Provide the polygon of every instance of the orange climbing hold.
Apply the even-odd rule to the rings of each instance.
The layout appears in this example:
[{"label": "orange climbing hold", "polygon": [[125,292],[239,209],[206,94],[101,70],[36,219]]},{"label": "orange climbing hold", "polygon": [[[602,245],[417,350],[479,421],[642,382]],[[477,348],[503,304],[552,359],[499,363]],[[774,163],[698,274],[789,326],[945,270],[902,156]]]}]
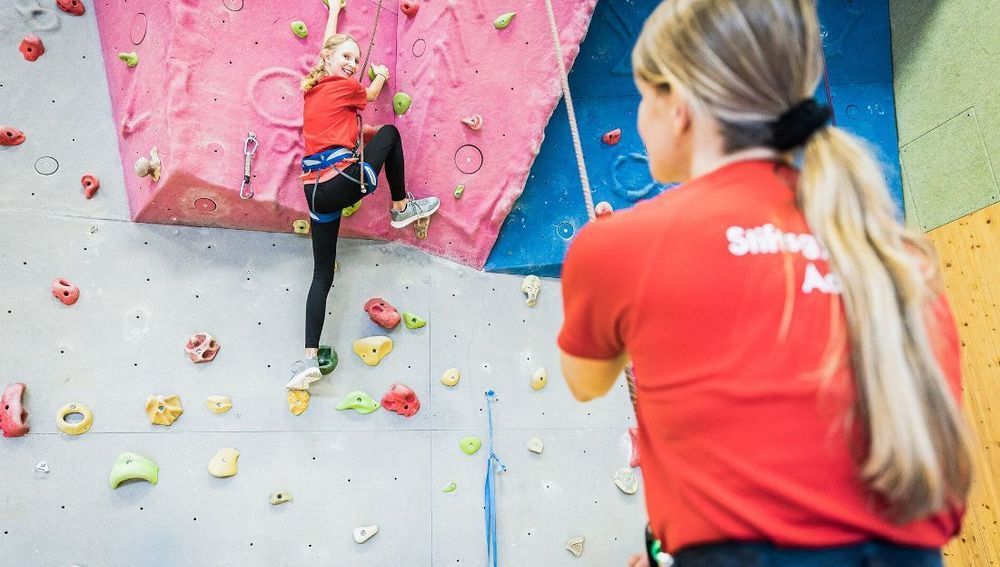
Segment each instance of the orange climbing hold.
[{"label": "orange climbing hold", "polygon": [[100,187],[100,182],[98,178],[91,174],[85,174],[81,179],[81,184],[84,190],[85,198],[87,199],[91,199]]},{"label": "orange climbing hold", "polygon": [[369,316],[371,320],[380,326],[387,329],[393,329],[401,322],[401,315],[397,309],[380,297],[376,297],[367,301],[364,306],[364,310]]},{"label": "orange climbing hold", "polygon": [[22,144],[25,140],[25,136],[23,132],[16,128],[11,126],[0,126],[0,146],[16,146]]},{"label": "orange climbing hold", "polygon": [[57,5],[59,9],[68,14],[75,16],[82,16],[85,12],[85,7],[81,0],[57,0]]},{"label": "orange climbing hold", "polygon": [[52,292],[53,296],[60,300],[63,304],[69,306],[76,303],[80,296],[80,291],[78,287],[67,280],[63,278],[58,278],[52,282]]},{"label": "orange climbing hold", "polygon": [[417,13],[419,9],[419,4],[417,0],[401,0],[400,4],[400,8],[403,13],[408,17],[414,17]]},{"label": "orange climbing hold", "polygon": [[20,44],[19,49],[25,60],[33,62],[43,55],[45,51],[42,41],[38,36],[29,34],[30,35],[25,36]]},{"label": "orange climbing hold", "polygon": [[621,129],[616,129],[603,134],[602,140],[605,144],[610,145],[617,145],[620,141],[622,133]]}]

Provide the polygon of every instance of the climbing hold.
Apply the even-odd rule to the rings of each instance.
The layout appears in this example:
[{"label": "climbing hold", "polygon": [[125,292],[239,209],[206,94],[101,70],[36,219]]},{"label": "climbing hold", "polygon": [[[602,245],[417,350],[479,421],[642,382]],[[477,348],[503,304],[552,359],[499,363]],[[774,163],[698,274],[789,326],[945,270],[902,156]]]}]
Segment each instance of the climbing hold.
[{"label": "climbing hold", "polygon": [[189,338],[185,346],[185,350],[188,354],[191,361],[195,363],[211,362],[216,356],[221,347],[220,343],[210,335],[206,333],[198,333]]},{"label": "climbing hold", "polygon": [[208,471],[213,477],[222,478],[234,476],[238,471],[237,462],[240,454],[235,448],[224,448],[217,451],[208,464]]},{"label": "climbing hold", "polygon": [[[93,414],[89,407],[81,403],[69,403],[61,407],[57,413],[57,428],[64,433],[71,435],[79,435],[89,431],[93,422]],[[80,421],[73,423],[68,422],[66,418],[72,414],[77,414],[83,417]]]},{"label": "climbing hold", "polygon": [[527,296],[526,303],[529,307],[534,307],[536,303],[541,290],[541,281],[539,277],[534,275],[529,275],[524,278],[521,288],[523,293]]},{"label": "climbing hold", "polygon": [[136,67],[138,63],[138,54],[135,52],[122,52],[118,54],[118,58],[125,63],[127,67],[132,68]]},{"label": "climbing hold", "polygon": [[345,410],[352,409],[362,414],[369,414],[378,409],[379,404],[365,392],[361,391],[352,391],[345,396],[341,402],[337,405],[336,409],[341,411]]},{"label": "climbing hold", "polygon": [[82,16],[85,12],[85,5],[79,0],[57,0],[56,2],[59,9],[68,14],[75,16]]},{"label": "climbing hold", "polygon": [[405,417],[411,417],[419,411],[420,407],[420,402],[413,390],[407,386],[399,383],[393,383],[382,398],[381,403],[384,408],[389,411],[394,412]]},{"label": "climbing hold", "polygon": [[100,182],[98,178],[91,174],[85,174],[81,179],[81,184],[84,190],[85,198],[87,199],[91,199],[100,187]]},{"label": "climbing hold", "polygon": [[293,498],[291,494],[287,492],[278,492],[270,494],[269,501],[271,505],[278,505],[289,502],[293,501]]},{"label": "climbing hold", "polygon": [[22,144],[26,138],[22,131],[12,126],[0,126],[0,146],[16,146]]},{"label": "climbing hold", "polygon": [[461,450],[468,455],[475,455],[481,447],[482,443],[479,438],[472,436],[461,438],[460,443]]},{"label": "climbing hold", "polygon": [[28,413],[23,403],[23,397],[26,387],[25,383],[13,383],[6,387],[0,401],[0,429],[5,437],[20,437],[29,432]]},{"label": "climbing hold", "polygon": [[364,310],[369,316],[371,320],[380,326],[387,329],[392,329],[396,327],[401,320],[401,316],[398,310],[382,298],[377,297],[368,300],[364,305]]},{"label": "climbing hold", "polygon": [[543,441],[539,438],[536,437],[529,439],[527,446],[529,451],[538,454],[542,454],[544,447]]},{"label": "climbing hold", "polygon": [[353,536],[356,543],[360,544],[364,543],[373,537],[379,532],[379,528],[376,524],[371,526],[361,527],[353,529]]},{"label": "climbing hold", "polygon": [[35,465],[34,470],[38,473],[49,474],[51,469],[46,461],[40,461]]},{"label": "climbing hold", "polygon": [[147,399],[146,412],[149,419],[152,424],[166,425],[169,426],[183,413],[179,396],[175,395],[171,396],[158,396],[150,395]]},{"label": "climbing hold", "polygon": [[483,117],[477,114],[462,119],[462,123],[471,129],[475,131],[480,130],[483,126]]},{"label": "climbing hold", "polygon": [[460,371],[456,368],[452,368],[447,370],[446,370],[440,379],[441,383],[447,386],[452,387],[458,384],[460,380],[461,376]]},{"label": "climbing hold", "polygon": [[228,412],[232,407],[231,399],[227,396],[217,395],[207,397],[205,403],[208,410],[216,414],[220,414]]},{"label": "climbing hold", "polygon": [[546,385],[548,380],[548,375],[546,369],[543,367],[541,367],[536,370],[530,383],[533,390],[539,390],[543,389]]},{"label": "climbing hold", "polygon": [[615,129],[606,133],[602,136],[602,140],[605,144],[613,146],[619,143],[622,135],[621,129]]},{"label": "climbing hold", "polygon": [[443,490],[444,493],[454,493],[457,489],[457,484],[453,481],[447,484]]},{"label": "climbing hold", "polygon": [[630,427],[628,431],[630,442],[630,453],[629,466],[633,468],[639,467],[640,463],[640,458],[638,436],[638,427]]},{"label": "climbing hold", "polygon": [[304,235],[308,235],[310,230],[310,223],[308,220],[301,219],[293,221],[293,229],[294,233]]},{"label": "climbing hold", "polygon": [[78,300],[80,296],[80,292],[79,288],[71,283],[67,279],[59,278],[53,281],[51,288],[53,296],[60,300],[65,305],[69,306],[75,304]]},{"label": "climbing hold", "polygon": [[615,211],[610,203],[606,201],[602,201],[595,206],[595,213],[596,217],[600,218],[605,217],[610,215]]},{"label": "climbing hold", "polygon": [[411,312],[403,312],[402,317],[403,321],[407,328],[412,329],[417,329],[426,326],[427,322],[426,320],[422,318]]},{"label": "climbing hold", "polygon": [[121,483],[127,480],[144,480],[154,485],[158,483],[158,466],[155,462],[148,458],[131,452],[126,452],[121,454],[115,463],[110,474],[110,485],[112,489],[116,489]]},{"label": "climbing hold", "polygon": [[353,350],[362,360],[367,366],[376,366],[392,351],[393,345],[392,341],[389,337],[383,336],[373,336],[357,340],[353,344]]},{"label": "climbing hold", "polygon": [[25,60],[34,62],[46,52],[42,41],[37,35],[29,34],[23,38],[20,44],[19,49]]},{"label": "climbing hold", "polygon": [[410,107],[412,102],[412,98],[404,92],[397,92],[393,98],[393,108],[396,115],[402,115],[406,113]]},{"label": "climbing hold", "polygon": [[417,13],[419,9],[419,3],[415,0],[401,0],[400,4],[400,8],[403,13],[408,17],[414,17]]},{"label": "climbing hold", "polygon": [[511,23],[516,15],[516,12],[510,12],[503,14],[494,20],[494,27],[498,30],[502,30],[507,28]]},{"label": "climbing hold", "polygon": [[352,205],[342,210],[342,217],[349,217],[355,213],[361,206],[362,202],[360,199],[359,201]]},{"label": "climbing hold", "polygon": [[455,199],[459,199],[464,195],[465,187],[463,184],[458,184],[455,189],[454,191],[454,195]]},{"label": "climbing hold", "polygon": [[634,495],[638,489],[638,480],[635,471],[629,467],[622,467],[616,471],[614,478],[614,482],[619,489],[624,493],[628,495]]},{"label": "climbing hold", "polygon": [[414,225],[415,231],[415,235],[418,239],[423,240],[427,239],[429,225],[431,221],[431,217],[423,217],[425,218],[418,219]]},{"label": "climbing hold", "polygon": [[332,347],[325,345],[321,345],[319,346],[317,359],[320,370],[323,375],[329,374],[335,370],[339,362],[338,354]]},{"label": "climbing hold", "polygon": [[301,39],[305,39],[308,35],[308,29],[305,23],[299,20],[291,22],[290,26],[292,31],[295,35]]},{"label": "climbing hold", "polygon": [[578,557],[582,556],[584,549],[585,538],[582,536],[570,539],[566,544],[566,549],[570,552],[575,556]]},{"label": "climbing hold", "polygon": [[157,148],[155,146],[151,149],[149,158],[141,157],[135,162],[134,169],[135,173],[140,177],[151,176],[154,182],[159,180],[161,172],[161,162],[159,157]]},{"label": "climbing hold", "polygon": [[305,412],[308,408],[310,399],[310,393],[306,390],[289,390],[287,393],[287,400],[290,412],[294,415],[298,416]]}]

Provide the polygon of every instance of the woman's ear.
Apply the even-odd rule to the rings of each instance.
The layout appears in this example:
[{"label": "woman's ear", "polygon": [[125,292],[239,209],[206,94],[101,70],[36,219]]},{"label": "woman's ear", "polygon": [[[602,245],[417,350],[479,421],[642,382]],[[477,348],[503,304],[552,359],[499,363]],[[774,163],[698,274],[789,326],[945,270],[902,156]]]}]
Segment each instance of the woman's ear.
[{"label": "woman's ear", "polygon": [[692,119],[692,109],[685,99],[684,100],[675,89],[665,95],[668,100],[669,108],[675,130],[675,135],[680,135],[686,133],[691,129]]}]

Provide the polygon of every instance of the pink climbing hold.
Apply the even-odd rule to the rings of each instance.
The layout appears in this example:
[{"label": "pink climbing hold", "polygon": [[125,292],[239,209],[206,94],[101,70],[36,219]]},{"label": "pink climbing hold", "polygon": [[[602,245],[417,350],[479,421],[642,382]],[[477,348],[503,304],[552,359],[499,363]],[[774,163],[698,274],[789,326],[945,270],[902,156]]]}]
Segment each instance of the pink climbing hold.
[{"label": "pink climbing hold", "polygon": [[60,10],[71,15],[80,16],[85,13],[85,7],[81,0],[57,0],[57,5]]},{"label": "pink climbing hold", "polygon": [[403,13],[408,17],[414,17],[417,13],[420,7],[417,0],[401,0],[400,4],[400,8]]},{"label": "pink climbing hold", "polygon": [[638,427],[630,427],[628,430],[630,440],[631,448],[629,463],[629,467],[636,468],[640,466],[640,459],[638,435]]},{"label": "pink climbing hold", "polygon": [[614,212],[612,205],[606,201],[602,201],[595,206],[595,213],[598,218],[609,216]]},{"label": "pink climbing hold", "polygon": [[480,130],[483,126],[483,117],[480,115],[474,115],[462,119],[462,123],[471,129],[475,131]]},{"label": "pink climbing hold", "polygon": [[605,144],[610,145],[617,145],[620,141],[622,133],[620,129],[616,129],[606,133],[602,136],[602,140]]},{"label": "pink climbing hold", "polygon": [[30,35],[25,36],[20,44],[19,49],[22,54],[27,61],[35,61],[44,54],[45,49],[41,39],[37,36],[29,34]]},{"label": "pink climbing hold", "polygon": [[84,190],[85,198],[87,199],[91,199],[100,187],[100,182],[98,178],[91,174],[85,174],[81,179],[81,184]]},{"label": "pink climbing hold", "polygon": [[367,301],[364,306],[364,311],[368,314],[372,321],[384,328],[389,329],[395,328],[401,322],[401,315],[398,310],[382,298],[376,297]]},{"label": "pink climbing hold", "polygon": [[23,132],[16,128],[11,126],[0,126],[0,146],[16,146],[22,144],[25,140],[25,136]]},{"label": "pink climbing hold", "polygon": [[209,362],[214,359],[221,347],[220,343],[210,335],[206,333],[197,333],[188,340],[185,346],[185,350],[189,356],[190,360],[195,363],[200,363]]},{"label": "pink climbing hold", "polygon": [[419,411],[420,407],[420,402],[413,390],[407,386],[399,383],[394,383],[382,398],[381,404],[386,410],[394,412],[405,417],[411,417]]},{"label": "pink climbing hold", "polygon": [[28,413],[23,404],[23,397],[26,386],[22,383],[15,383],[7,386],[0,401],[0,426],[4,437],[20,437],[29,432]]},{"label": "pink climbing hold", "polygon": [[58,278],[52,282],[52,292],[53,296],[60,300],[63,304],[69,306],[75,304],[78,300],[80,296],[80,289],[75,285],[63,278]]}]

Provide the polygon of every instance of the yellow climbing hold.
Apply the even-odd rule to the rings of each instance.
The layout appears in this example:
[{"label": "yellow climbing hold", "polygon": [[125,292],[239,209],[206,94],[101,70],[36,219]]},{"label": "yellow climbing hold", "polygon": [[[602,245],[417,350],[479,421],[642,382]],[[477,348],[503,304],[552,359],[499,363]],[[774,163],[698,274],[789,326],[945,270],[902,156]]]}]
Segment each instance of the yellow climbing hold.
[{"label": "yellow climbing hold", "polygon": [[537,369],[531,381],[531,388],[536,391],[542,389],[546,386],[548,379],[548,375],[546,369],[542,367]]},{"label": "yellow climbing hold", "polygon": [[301,219],[293,221],[293,231],[297,234],[305,235],[309,234],[310,228],[310,223],[308,220]]},{"label": "yellow climbing hold", "polygon": [[460,371],[456,368],[452,368],[447,370],[446,370],[440,379],[440,382],[445,385],[451,387],[455,386],[459,383],[461,376]]},{"label": "yellow climbing hold", "polygon": [[392,351],[393,343],[389,337],[383,336],[373,336],[357,340],[353,344],[353,350],[362,360],[367,366],[376,366]]}]

